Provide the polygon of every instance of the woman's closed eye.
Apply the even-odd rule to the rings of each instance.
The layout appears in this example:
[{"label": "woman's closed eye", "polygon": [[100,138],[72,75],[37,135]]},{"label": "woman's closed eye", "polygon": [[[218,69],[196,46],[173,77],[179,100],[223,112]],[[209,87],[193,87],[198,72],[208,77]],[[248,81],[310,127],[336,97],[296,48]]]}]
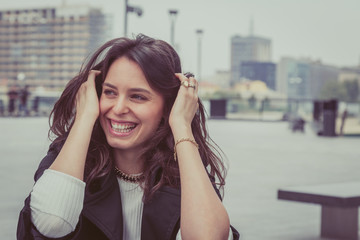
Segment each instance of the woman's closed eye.
[{"label": "woman's closed eye", "polygon": [[112,96],[116,95],[115,91],[110,89],[104,89],[103,92],[104,95],[108,96]]},{"label": "woman's closed eye", "polygon": [[133,94],[132,93],[131,98],[136,100],[139,101],[145,101],[149,99],[143,95],[139,94]]}]

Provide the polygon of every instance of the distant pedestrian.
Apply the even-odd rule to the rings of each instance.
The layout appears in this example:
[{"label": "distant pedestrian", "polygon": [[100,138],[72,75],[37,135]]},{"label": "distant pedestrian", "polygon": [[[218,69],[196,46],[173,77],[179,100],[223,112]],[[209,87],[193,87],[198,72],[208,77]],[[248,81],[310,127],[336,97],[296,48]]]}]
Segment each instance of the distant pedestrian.
[{"label": "distant pedestrian", "polygon": [[21,89],[20,94],[19,114],[19,115],[24,114],[26,116],[30,115],[29,114],[28,108],[27,106],[28,102],[28,98],[30,94],[29,90],[27,89],[29,88],[27,84],[25,87]]},{"label": "distant pedestrian", "polygon": [[345,124],[346,119],[348,115],[348,112],[346,108],[342,114],[341,119],[340,131],[339,135],[342,136],[343,134],[343,132]]},{"label": "distant pedestrian", "polygon": [[17,108],[16,110],[16,106],[19,94],[17,86],[11,86],[8,92],[7,91],[8,99],[8,112],[10,116],[11,116],[15,115]]},{"label": "distant pedestrian", "polygon": [[4,111],[5,108],[4,105],[3,100],[0,99],[0,115],[3,116],[4,114],[5,109]]},{"label": "distant pedestrian", "polygon": [[32,111],[36,114],[34,115],[39,115],[39,108],[40,98],[39,96],[35,96],[33,99],[32,107]]}]

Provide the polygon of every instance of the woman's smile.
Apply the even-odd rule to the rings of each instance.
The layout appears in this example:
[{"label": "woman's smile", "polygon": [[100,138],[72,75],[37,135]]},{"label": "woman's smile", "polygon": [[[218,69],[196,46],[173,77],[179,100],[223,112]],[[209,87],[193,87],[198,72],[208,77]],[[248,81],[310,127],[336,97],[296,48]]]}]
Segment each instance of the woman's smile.
[{"label": "woman's smile", "polygon": [[111,131],[111,133],[117,136],[123,137],[128,136],[132,133],[137,126],[139,124],[133,123],[135,122],[121,121],[117,121],[110,119],[109,122],[109,128]]}]

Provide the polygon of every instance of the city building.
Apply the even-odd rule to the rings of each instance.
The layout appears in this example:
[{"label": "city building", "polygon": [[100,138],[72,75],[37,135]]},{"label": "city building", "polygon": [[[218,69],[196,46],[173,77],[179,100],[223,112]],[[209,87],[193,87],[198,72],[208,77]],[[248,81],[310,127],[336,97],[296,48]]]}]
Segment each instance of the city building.
[{"label": "city building", "polygon": [[207,76],[202,79],[202,81],[219,86],[221,88],[225,89],[230,87],[230,71],[222,70],[217,70],[214,75]]},{"label": "city building", "polygon": [[112,31],[112,25],[111,16],[105,14],[99,9],[88,6],[72,6],[65,5],[57,7],[51,7],[32,9],[0,10],[0,83],[8,85],[19,84],[25,84],[31,87],[41,86],[47,88],[64,87],[68,81],[78,73],[86,57],[95,49],[111,37]]},{"label": "city building", "polygon": [[[351,85],[349,87],[354,89],[351,89],[352,94],[348,94],[354,96],[348,96],[352,101],[356,99],[357,100],[359,101],[360,99],[360,66],[355,66],[357,67],[347,67],[341,68],[341,70],[339,76],[339,81],[340,83],[349,82],[354,82],[354,80],[357,84],[357,88],[355,86]],[[355,97],[356,93],[357,91],[357,97]],[[360,110],[359,107],[358,110]]]},{"label": "city building", "polygon": [[340,69],[336,67],[322,64],[320,61],[314,61],[310,59],[299,59],[284,57],[279,62],[277,67],[276,80],[277,91],[284,94],[290,98],[316,99],[320,97],[321,90],[326,82],[334,81],[338,81]]},{"label": "city building", "polygon": [[232,90],[240,95],[242,99],[248,99],[254,97],[258,100],[262,100],[267,98],[272,99],[284,99],[287,97],[282,94],[271,89],[262,81],[258,80],[245,80],[243,81],[235,84]]},{"label": "city building", "polygon": [[249,61],[245,62],[242,62],[240,68],[240,77],[241,79],[252,80],[259,80],[265,83],[267,87],[273,90],[276,90],[276,64],[269,62],[260,62]]},{"label": "city building", "polygon": [[270,39],[254,36],[251,33],[250,36],[243,37],[238,35],[232,37],[231,40],[231,83],[233,84],[240,81],[241,77],[241,63],[249,61],[264,62],[271,62],[271,41]]},{"label": "city building", "polygon": [[340,82],[356,80],[358,83],[360,88],[360,66],[356,67],[347,67],[341,68],[341,71],[339,75],[339,80]]}]

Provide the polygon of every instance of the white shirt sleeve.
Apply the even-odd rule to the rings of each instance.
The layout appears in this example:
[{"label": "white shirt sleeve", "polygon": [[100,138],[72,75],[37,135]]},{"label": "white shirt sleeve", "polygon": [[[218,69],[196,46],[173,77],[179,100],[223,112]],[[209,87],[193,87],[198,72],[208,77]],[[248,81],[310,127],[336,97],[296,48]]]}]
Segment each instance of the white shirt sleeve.
[{"label": "white shirt sleeve", "polygon": [[64,236],[74,231],[79,220],[79,217],[83,207],[85,189],[86,183],[72,176],[55,170],[47,169],[35,184],[31,193],[30,203],[31,213],[31,219],[38,231],[46,237],[55,238]]},{"label": "white shirt sleeve", "polygon": [[[231,228],[229,228],[229,235],[228,240],[233,240],[233,233]],[[176,240],[182,240],[181,235],[181,230],[180,228],[176,236]]]}]

